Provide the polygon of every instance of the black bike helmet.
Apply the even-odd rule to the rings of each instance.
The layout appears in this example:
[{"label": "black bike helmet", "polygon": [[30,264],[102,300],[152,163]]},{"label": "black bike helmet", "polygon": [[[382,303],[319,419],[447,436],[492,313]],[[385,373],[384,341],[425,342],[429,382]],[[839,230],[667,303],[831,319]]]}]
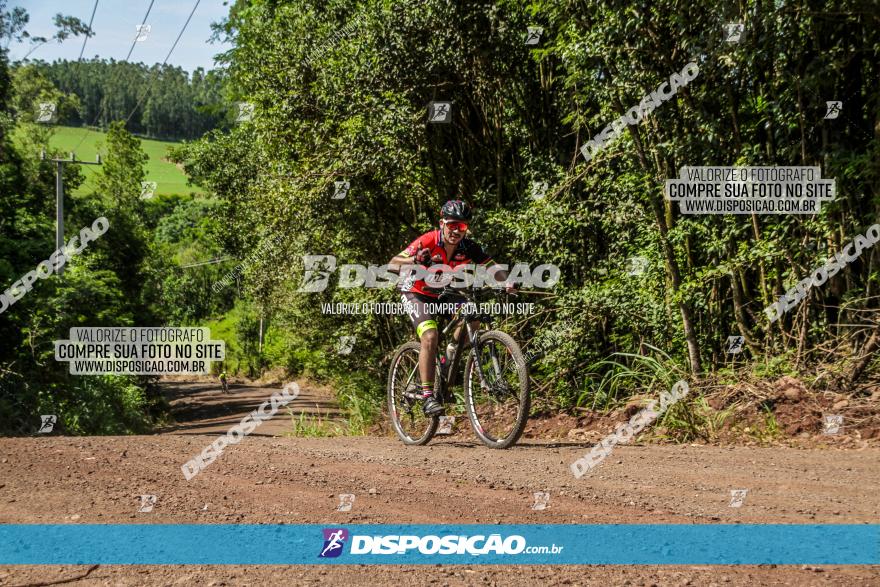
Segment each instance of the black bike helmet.
[{"label": "black bike helmet", "polygon": [[465,202],[461,200],[449,200],[441,207],[441,218],[446,219],[451,219],[465,221],[470,221],[472,217],[472,211],[470,206]]}]

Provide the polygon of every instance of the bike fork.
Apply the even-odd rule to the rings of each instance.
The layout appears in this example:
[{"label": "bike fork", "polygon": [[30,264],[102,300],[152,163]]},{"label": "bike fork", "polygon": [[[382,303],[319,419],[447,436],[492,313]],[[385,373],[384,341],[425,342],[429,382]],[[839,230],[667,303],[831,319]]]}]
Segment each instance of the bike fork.
[{"label": "bike fork", "polygon": [[[490,386],[483,371],[482,365],[480,360],[481,350],[479,342],[479,329],[472,330],[469,322],[467,326],[468,335],[471,340],[471,351],[481,387],[488,390]],[[489,348],[490,355],[493,359],[493,363],[497,363],[497,359],[495,356],[494,347]]]}]

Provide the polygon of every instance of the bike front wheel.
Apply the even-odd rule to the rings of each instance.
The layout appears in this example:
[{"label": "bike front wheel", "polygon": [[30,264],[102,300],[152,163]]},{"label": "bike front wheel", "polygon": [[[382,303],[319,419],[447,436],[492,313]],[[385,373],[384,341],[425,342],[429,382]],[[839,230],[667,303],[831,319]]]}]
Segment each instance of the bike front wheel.
[{"label": "bike front wheel", "polygon": [[487,446],[501,449],[510,447],[518,440],[525,428],[530,408],[530,397],[528,367],[519,346],[511,336],[501,331],[492,330],[480,333],[478,347],[469,354],[465,367],[464,377],[466,409],[473,429],[478,438]]}]

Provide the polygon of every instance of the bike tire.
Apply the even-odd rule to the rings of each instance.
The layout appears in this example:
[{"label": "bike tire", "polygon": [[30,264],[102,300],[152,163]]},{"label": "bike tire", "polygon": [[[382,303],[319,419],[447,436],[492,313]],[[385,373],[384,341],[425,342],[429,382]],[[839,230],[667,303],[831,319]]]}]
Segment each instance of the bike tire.
[{"label": "bike tire", "polygon": [[472,429],[481,442],[490,448],[505,449],[516,443],[524,431],[530,408],[530,388],[528,367],[521,349],[514,339],[505,332],[493,330],[480,333],[479,343],[481,347],[486,343],[492,341],[498,342],[508,350],[514,362],[519,382],[519,389],[515,391],[519,404],[519,408],[512,431],[500,439],[488,436],[477,414],[474,397],[474,377],[479,377],[474,372],[476,352],[471,348],[465,367],[464,375],[465,399],[466,408]]},{"label": "bike tire", "polygon": [[[414,408],[427,425],[422,436],[415,437],[409,434],[404,428],[399,419],[402,413],[398,405],[403,401],[403,397],[398,398],[400,391],[396,386],[395,376],[403,358],[410,354],[415,354],[416,366],[421,348],[420,343],[412,341],[400,346],[393,355],[389,369],[387,388],[388,416],[397,435],[404,444],[412,446],[426,445],[434,436],[439,425],[439,416],[428,418],[421,411],[421,405],[416,404]],[[436,369],[434,392],[438,395],[440,383],[439,365]],[[408,409],[414,409],[411,404]]]}]

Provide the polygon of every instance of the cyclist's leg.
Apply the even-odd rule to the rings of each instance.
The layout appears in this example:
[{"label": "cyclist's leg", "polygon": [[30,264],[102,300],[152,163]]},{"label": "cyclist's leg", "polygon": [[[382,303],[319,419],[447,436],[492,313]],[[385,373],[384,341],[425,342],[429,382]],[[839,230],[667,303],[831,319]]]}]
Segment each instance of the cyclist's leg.
[{"label": "cyclist's leg", "polygon": [[419,366],[420,382],[419,391],[425,402],[424,406],[426,413],[433,415],[442,412],[442,407],[433,398],[433,393],[436,364],[436,356],[439,337],[436,318],[429,312],[428,304],[433,303],[432,299],[426,296],[422,296],[414,292],[406,292],[401,295],[409,317],[415,329],[421,345],[419,357]]},{"label": "cyclist's leg", "polygon": [[417,328],[421,346],[419,358],[419,371],[422,383],[422,395],[427,396],[432,395],[436,365],[436,356],[439,337],[435,320],[427,320],[420,323]]},{"label": "cyclist's leg", "polygon": [[431,385],[423,395],[430,395],[433,390],[436,351],[439,338],[436,319],[427,309],[432,299],[414,292],[406,292],[402,294],[402,299],[407,309],[407,314],[416,331],[421,344],[419,360],[419,371],[423,391],[429,383]]}]

